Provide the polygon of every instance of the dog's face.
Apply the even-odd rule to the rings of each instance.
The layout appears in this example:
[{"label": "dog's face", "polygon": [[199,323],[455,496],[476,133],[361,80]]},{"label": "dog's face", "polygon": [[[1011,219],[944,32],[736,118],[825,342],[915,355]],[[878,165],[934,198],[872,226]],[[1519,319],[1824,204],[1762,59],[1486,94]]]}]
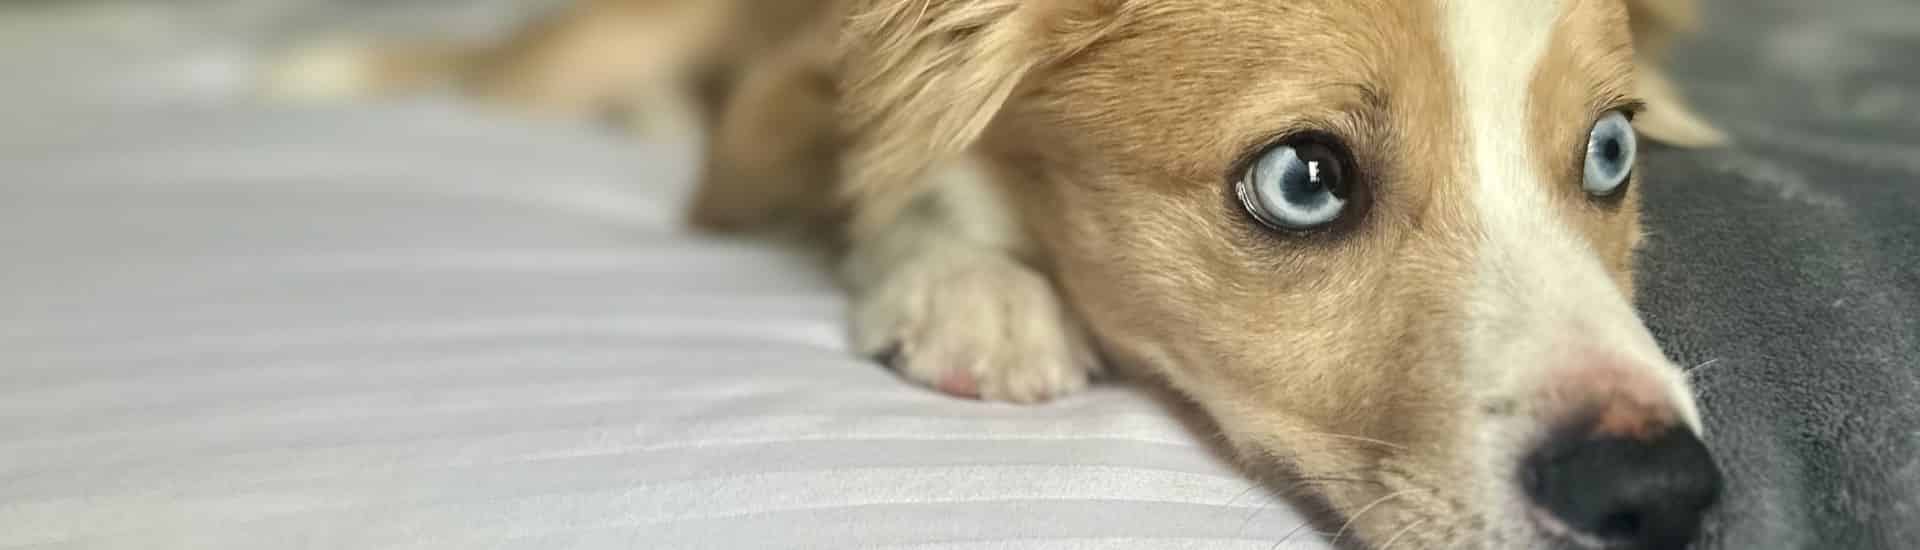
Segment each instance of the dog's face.
[{"label": "dog's face", "polygon": [[1381,547],[1680,547],[1691,539],[1719,489],[1720,477],[1699,438],[1699,416],[1679,370],[1667,361],[1631,306],[1633,254],[1641,236],[1635,167],[1636,39],[1622,0],[865,0],[853,19],[845,82],[855,136],[880,136],[854,150],[850,187],[871,204],[885,204],[888,181],[906,181],[918,162],[973,146],[1021,185],[1011,190],[1055,280],[1112,358],[1160,372],[1215,417],[1234,446],[1284,489],[1329,508],[1332,537]]},{"label": "dog's face", "polygon": [[[1634,56],[1626,9],[1616,1],[1366,0],[1333,1],[1165,0],[1123,8],[1106,37],[1028,84],[1032,99],[1012,103],[987,143],[1025,153],[1052,193],[1028,219],[1042,239],[1063,288],[1113,356],[1153,367],[1210,411],[1239,449],[1285,471],[1277,481],[1330,504],[1341,537],[1420,548],[1646,540],[1688,536],[1700,510],[1600,503],[1605,512],[1567,511],[1555,498],[1612,499],[1600,485],[1640,483],[1638,475],[1564,471],[1582,439],[1620,439],[1662,448],[1697,447],[1698,415],[1678,369],[1669,364],[1631,307],[1633,254],[1640,239],[1638,180],[1633,174]],[[1699,456],[1635,464],[1645,475],[1691,477],[1662,498],[1699,499],[1716,480]],[[1553,485],[1554,475],[1594,479],[1591,485]],[[1686,535],[1648,532],[1679,522]]]}]

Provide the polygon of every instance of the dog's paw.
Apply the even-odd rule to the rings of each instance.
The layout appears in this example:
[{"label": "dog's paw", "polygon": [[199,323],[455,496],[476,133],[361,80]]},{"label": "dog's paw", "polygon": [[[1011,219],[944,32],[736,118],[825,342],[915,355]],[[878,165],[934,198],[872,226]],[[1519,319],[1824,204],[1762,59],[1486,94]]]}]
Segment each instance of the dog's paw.
[{"label": "dog's paw", "polygon": [[1004,254],[981,253],[915,261],[901,266],[855,299],[852,322],[853,340],[856,351],[880,361],[910,379],[952,395],[995,401],[1039,403],[1084,389],[1099,366],[1096,354],[1046,278]]}]

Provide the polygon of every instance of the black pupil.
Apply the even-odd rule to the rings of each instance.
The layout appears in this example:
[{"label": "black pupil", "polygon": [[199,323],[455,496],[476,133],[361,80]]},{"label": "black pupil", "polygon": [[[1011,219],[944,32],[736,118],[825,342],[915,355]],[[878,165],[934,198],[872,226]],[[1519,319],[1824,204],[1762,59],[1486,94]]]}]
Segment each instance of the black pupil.
[{"label": "black pupil", "polygon": [[1330,194],[1335,197],[1344,198],[1345,192],[1343,181],[1342,165],[1332,150],[1320,144],[1302,144],[1294,149],[1301,163],[1295,173],[1287,175],[1288,185],[1283,185],[1283,191],[1290,202],[1302,204],[1313,204],[1325,199],[1324,195]]},{"label": "black pupil", "polygon": [[1621,140],[1615,138],[1605,139],[1602,149],[1602,155],[1609,165],[1616,165],[1623,160],[1623,150]]}]

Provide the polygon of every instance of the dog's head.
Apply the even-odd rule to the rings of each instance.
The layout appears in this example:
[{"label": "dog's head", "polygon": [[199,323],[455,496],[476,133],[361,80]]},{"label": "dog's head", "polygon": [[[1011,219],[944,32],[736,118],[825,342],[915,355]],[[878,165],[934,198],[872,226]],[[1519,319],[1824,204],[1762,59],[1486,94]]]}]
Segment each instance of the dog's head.
[{"label": "dog's head", "polygon": [[1630,6],[1620,0],[867,0],[851,12],[845,86],[856,141],[850,187],[879,212],[928,163],[973,147],[1019,182],[1011,189],[1060,286],[1114,359],[1150,366],[1208,410],[1242,454],[1333,512],[1335,536],[1380,547],[1677,547],[1690,540],[1719,488],[1719,475],[1700,440],[1700,418],[1680,370],[1666,359],[1632,307],[1634,252],[1641,239],[1634,116],[1660,119],[1671,141],[1711,141],[1670,93],[1642,94],[1636,46],[1675,21],[1672,6]]}]

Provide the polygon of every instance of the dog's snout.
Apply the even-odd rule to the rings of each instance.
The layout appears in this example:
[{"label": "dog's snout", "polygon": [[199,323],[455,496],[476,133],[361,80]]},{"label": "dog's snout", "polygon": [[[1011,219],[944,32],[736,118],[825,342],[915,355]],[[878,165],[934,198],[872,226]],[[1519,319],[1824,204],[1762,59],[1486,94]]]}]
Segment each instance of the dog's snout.
[{"label": "dog's snout", "polygon": [[1676,425],[1652,434],[1620,434],[1603,430],[1598,422],[1575,430],[1564,430],[1528,458],[1522,471],[1523,484],[1533,502],[1576,536],[1634,549],[1682,549],[1696,537],[1705,513],[1716,503],[1722,488],[1722,475],[1702,441],[1690,430]]}]

